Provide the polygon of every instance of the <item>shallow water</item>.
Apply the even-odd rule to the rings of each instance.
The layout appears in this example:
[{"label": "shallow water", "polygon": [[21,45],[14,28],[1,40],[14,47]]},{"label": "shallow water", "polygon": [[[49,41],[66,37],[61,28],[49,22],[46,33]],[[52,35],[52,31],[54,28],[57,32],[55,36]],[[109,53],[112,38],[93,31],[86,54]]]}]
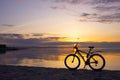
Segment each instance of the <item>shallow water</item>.
[{"label": "shallow water", "polygon": [[[64,60],[65,56],[71,53],[73,53],[73,49],[71,48],[28,48],[30,49],[26,49],[14,51],[7,51],[6,53],[2,54],[0,54],[0,64],[15,65],[30,66],[45,67],[60,68],[66,68],[64,64]],[[120,50],[115,48],[116,49],[104,48],[97,48],[97,50],[101,50],[105,52],[99,53],[104,57],[106,61],[106,65],[104,69],[111,70],[120,70],[120,63],[119,65],[120,59]],[[81,58],[81,64],[79,68],[82,69],[83,69],[84,64]],[[88,51],[87,49],[83,48],[83,50]],[[87,67],[88,69],[90,68],[88,67]]]}]

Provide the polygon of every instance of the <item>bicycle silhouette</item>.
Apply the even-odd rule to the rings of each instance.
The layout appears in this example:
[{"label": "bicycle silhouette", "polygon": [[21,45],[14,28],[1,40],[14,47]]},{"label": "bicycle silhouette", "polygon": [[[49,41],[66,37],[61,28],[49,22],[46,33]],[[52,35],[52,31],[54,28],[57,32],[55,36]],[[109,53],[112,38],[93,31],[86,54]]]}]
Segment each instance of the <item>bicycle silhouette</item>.
[{"label": "bicycle silhouette", "polygon": [[[86,65],[90,65],[89,66],[91,69],[96,71],[101,70],[104,68],[105,64],[105,60],[103,56],[97,53],[102,52],[100,51],[93,51],[94,46],[89,46],[89,51],[87,52],[83,51],[78,49],[78,44],[75,44],[74,49],[74,54],[70,54],[66,56],[64,62],[66,67],[71,70],[76,70],[80,65],[81,61],[82,58],[85,64],[84,67],[85,69]],[[86,53],[86,56],[84,56],[88,59],[85,59],[81,53]],[[79,54],[80,57],[78,57]],[[81,56],[81,59],[80,58]]]}]

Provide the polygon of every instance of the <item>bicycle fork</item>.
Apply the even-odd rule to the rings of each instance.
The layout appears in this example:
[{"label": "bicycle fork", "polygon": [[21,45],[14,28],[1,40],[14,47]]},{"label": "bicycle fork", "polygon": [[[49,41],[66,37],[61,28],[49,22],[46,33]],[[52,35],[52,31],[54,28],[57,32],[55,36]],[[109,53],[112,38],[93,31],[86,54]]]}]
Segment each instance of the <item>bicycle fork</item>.
[{"label": "bicycle fork", "polygon": [[75,56],[74,54],[73,58],[72,63],[74,62]]}]

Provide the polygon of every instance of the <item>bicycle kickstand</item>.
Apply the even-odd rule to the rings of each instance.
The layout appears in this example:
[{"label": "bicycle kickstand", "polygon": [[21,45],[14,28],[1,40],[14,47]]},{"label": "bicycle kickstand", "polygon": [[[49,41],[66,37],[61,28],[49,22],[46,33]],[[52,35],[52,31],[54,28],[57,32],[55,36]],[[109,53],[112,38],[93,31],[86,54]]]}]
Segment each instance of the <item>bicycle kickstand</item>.
[{"label": "bicycle kickstand", "polygon": [[87,69],[86,64],[85,64],[83,68],[86,69]]}]

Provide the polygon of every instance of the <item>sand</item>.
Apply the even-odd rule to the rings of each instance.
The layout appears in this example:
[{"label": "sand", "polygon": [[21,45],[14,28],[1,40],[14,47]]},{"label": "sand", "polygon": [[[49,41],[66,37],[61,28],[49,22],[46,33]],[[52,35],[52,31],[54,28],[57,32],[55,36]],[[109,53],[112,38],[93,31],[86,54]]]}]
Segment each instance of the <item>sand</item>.
[{"label": "sand", "polygon": [[75,70],[74,71],[72,70],[73,71],[64,68],[51,68],[35,67],[19,66],[4,65],[0,65],[0,80],[120,80],[120,70],[117,71],[116,69],[116,71],[112,70],[108,70],[96,71],[83,69]]}]

